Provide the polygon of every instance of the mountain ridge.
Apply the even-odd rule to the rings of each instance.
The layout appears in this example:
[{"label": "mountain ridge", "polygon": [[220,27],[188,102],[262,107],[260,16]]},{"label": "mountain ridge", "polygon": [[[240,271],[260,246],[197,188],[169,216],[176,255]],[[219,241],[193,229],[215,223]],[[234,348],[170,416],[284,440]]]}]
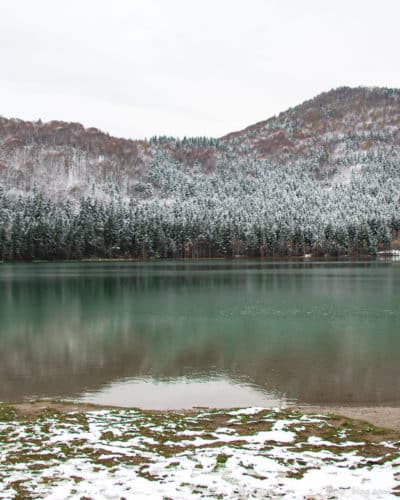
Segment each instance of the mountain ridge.
[{"label": "mountain ridge", "polygon": [[275,117],[219,139],[202,137],[177,139],[163,136],[141,141],[114,138],[96,129],[55,121],[47,123],[0,119],[0,257],[17,260],[107,257],[120,258],[176,258],[294,256],[309,254],[317,256],[366,255],[400,249],[400,92],[395,89],[345,88],[322,94]]},{"label": "mountain ridge", "polygon": [[39,121],[33,122],[0,117],[0,181],[6,189],[10,189],[20,194],[32,190],[35,186],[50,194],[49,187],[61,198],[77,199],[86,194],[92,182],[98,185],[113,183],[120,187],[125,186],[126,196],[134,194],[136,185],[147,172],[154,159],[164,155],[169,161],[177,161],[184,168],[198,164],[204,173],[210,173],[224,161],[269,161],[274,163],[295,165],[305,161],[314,164],[314,169],[319,177],[333,176],[338,169],[353,166],[383,155],[387,158],[397,158],[400,154],[400,90],[372,87],[341,87],[321,94],[279,114],[235,132],[216,138],[186,137],[180,139],[164,136],[141,140],[114,137],[94,127],[86,128],[75,122],[52,121],[43,123]]},{"label": "mountain ridge", "polygon": [[[310,139],[318,137],[320,142],[326,149],[325,154],[331,154],[334,150],[335,142],[342,143],[340,135],[344,136],[359,135],[361,142],[369,135],[371,144],[362,143],[361,146],[368,150],[374,147],[373,141],[379,139],[377,132],[383,136],[387,134],[396,147],[400,147],[400,136],[398,129],[400,122],[400,89],[392,89],[376,87],[339,87],[319,95],[264,121],[259,122],[240,131],[229,134],[221,139],[228,141],[239,137],[242,144],[247,143],[256,155],[261,153],[261,157],[290,161],[290,153],[297,155],[305,153],[309,155],[315,152],[315,147]],[[380,123],[380,130],[376,131],[376,123]],[[394,125],[397,129],[394,137],[392,133]],[[325,163],[335,160],[337,158],[329,158]],[[259,138],[260,132],[263,137]]]}]

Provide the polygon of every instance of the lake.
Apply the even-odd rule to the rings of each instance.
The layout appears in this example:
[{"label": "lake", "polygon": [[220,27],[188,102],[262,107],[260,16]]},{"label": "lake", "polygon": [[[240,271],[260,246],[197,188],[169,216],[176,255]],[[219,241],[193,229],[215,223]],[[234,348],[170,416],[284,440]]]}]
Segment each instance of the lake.
[{"label": "lake", "polygon": [[11,401],[47,397],[147,408],[189,408],[193,406],[274,406],[287,403],[378,405],[400,405],[400,262],[388,261],[234,260],[208,261],[11,264],[0,264],[0,401]]}]

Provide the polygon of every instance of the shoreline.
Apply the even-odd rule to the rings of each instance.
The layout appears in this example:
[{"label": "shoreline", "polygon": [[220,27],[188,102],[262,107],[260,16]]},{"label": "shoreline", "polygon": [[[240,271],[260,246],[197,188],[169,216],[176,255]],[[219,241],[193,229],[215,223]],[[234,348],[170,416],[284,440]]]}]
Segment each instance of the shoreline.
[{"label": "shoreline", "polygon": [[331,415],[340,416],[356,420],[367,422],[376,426],[393,430],[400,431],[400,407],[392,406],[374,406],[370,405],[366,406],[334,405],[330,406],[326,405],[290,405],[285,409],[296,411],[305,414],[321,414],[327,416]]},{"label": "shoreline", "polygon": [[[109,405],[102,405],[62,400],[45,400],[40,400],[13,402],[1,402],[0,404],[14,408],[18,416],[23,417],[35,417],[39,415],[44,411],[49,410],[56,411],[62,413],[85,412],[93,412],[101,410],[137,410],[145,414],[152,414],[156,415],[169,414],[195,415],[201,412],[208,411],[226,411],[237,410],[237,407],[227,408],[201,407],[195,407],[188,409],[165,409],[159,410],[134,407],[125,407]],[[314,415],[318,414],[326,416],[344,417],[354,420],[367,422],[375,426],[397,431],[400,431],[400,407],[392,406],[375,406],[325,405],[299,405],[284,406],[280,409],[284,411],[298,412],[305,415]]]},{"label": "shoreline", "polygon": [[174,257],[159,258],[153,257],[144,259],[135,257],[131,257],[111,258],[101,257],[69,259],[41,259],[19,260],[0,260],[0,264],[33,264],[62,263],[124,263],[171,262],[191,262],[224,261],[228,262],[237,261],[290,261],[321,262],[374,261],[397,260],[400,256],[400,254],[384,254],[370,253],[372,254],[348,255],[323,255],[321,256],[308,254],[300,255],[284,255],[266,256],[262,257],[258,256],[234,256],[202,257],[196,258],[190,257],[186,258],[182,257]]}]

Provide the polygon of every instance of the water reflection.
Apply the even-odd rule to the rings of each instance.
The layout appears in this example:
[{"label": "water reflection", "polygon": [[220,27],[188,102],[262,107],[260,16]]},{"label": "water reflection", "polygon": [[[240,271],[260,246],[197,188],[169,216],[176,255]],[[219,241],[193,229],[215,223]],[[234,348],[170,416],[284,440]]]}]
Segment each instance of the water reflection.
[{"label": "water reflection", "polygon": [[79,401],[99,404],[129,407],[139,407],[149,409],[188,409],[196,407],[207,407],[226,408],[252,406],[265,407],[278,407],[289,403],[284,397],[265,390],[261,390],[255,386],[238,381],[234,381],[222,376],[211,376],[202,378],[184,377],[169,380],[146,378],[128,379],[108,384],[96,391],[89,391],[78,397]]},{"label": "water reflection", "polygon": [[[246,404],[261,404],[259,400],[277,400],[287,398],[310,403],[400,403],[399,336],[400,268],[388,262],[341,263],[259,262],[234,262],[194,263],[2,265],[0,271],[0,400],[16,400],[26,397],[89,397],[101,403],[106,394],[116,404],[147,405],[169,391],[179,403],[190,399],[203,405],[209,390],[209,405],[223,406],[225,401],[246,400]],[[195,397],[195,384],[203,386]],[[220,392],[212,392],[213,382]]]}]

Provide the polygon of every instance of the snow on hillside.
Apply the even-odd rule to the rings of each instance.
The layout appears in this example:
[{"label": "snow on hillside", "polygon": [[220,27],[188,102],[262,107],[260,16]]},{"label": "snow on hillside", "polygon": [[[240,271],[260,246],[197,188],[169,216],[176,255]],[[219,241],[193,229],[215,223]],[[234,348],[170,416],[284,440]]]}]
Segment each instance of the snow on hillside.
[{"label": "snow on hillside", "polygon": [[400,143],[400,91],[390,89],[340,88],[317,97],[264,122],[253,125],[242,131],[230,134],[220,139],[155,137],[146,142],[114,138],[96,129],[87,129],[76,123],[53,122],[45,123],[0,118],[0,182],[5,188],[27,193],[36,186],[41,192],[61,200],[69,199],[78,200],[83,195],[107,193],[116,189],[125,196],[148,197],[147,190],[140,184],[143,176],[154,163],[178,165],[182,170],[198,165],[204,176],[214,172],[221,163],[237,164],[243,162],[259,162],[266,159],[278,164],[309,164],[318,176],[323,177],[352,165],[392,158],[399,159]]},{"label": "snow on hillside", "polygon": [[367,254],[387,250],[399,239],[400,221],[400,91],[388,89],[342,88],[323,94],[275,117],[219,139],[155,137],[146,142],[113,138],[95,129],[84,129],[81,125],[52,122],[46,124],[0,119],[0,250],[4,258],[71,258],[99,256],[154,257],[185,257],[295,255],[310,253],[317,255]]}]

